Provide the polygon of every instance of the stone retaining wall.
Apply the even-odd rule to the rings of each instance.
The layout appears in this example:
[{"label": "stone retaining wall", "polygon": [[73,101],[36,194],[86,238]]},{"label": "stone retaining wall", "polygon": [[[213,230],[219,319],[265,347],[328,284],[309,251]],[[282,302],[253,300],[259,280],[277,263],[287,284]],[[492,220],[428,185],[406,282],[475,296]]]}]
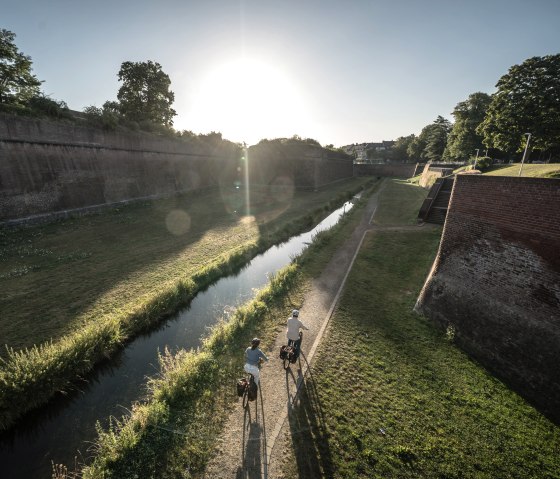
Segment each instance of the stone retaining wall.
[{"label": "stone retaining wall", "polygon": [[355,176],[368,176],[391,177],[407,179],[413,177],[417,170],[417,163],[396,163],[394,164],[358,164],[354,165],[354,172]]},{"label": "stone retaining wall", "polygon": [[457,343],[483,364],[506,381],[556,421],[560,421],[560,230],[560,180],[552,179],[458,175],[454,186],[439,251],[430,274],[417,302],[417,309],[454,333]]}]

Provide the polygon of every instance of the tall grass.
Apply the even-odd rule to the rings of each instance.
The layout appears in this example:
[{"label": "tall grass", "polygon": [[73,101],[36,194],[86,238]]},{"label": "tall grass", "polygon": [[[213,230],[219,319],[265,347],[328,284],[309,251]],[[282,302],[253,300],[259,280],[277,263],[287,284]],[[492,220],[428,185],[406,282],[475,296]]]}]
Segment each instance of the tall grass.
[{"label": "tall grass", "polygon": [[[144,295],[133,308],[106,314],[72,334],[67,335],[57,342],[51,342],[18,351],[8,349],[6,357],[0,359],[0,429],[8,429],[26,412],[44,404],[57,392],[69,389],[75,380],[92,369],[98,362],[109,357],[125,343],[141,332],[147,330],[191,301],[197,292],[207,287],[221,277],[238,270],[254,257],[274,244],[284,241],[292,235],[310,226],[324,215],[325,207],[321,207],[310,213],[299,217],[281,228],[266,235],[218,258],[211,264],[201,269],[190,278],[179,278],[170,281],[154,292]],[[347,200],[353,192],[347,192],[329,202],[329,207],[333,208]]]}]

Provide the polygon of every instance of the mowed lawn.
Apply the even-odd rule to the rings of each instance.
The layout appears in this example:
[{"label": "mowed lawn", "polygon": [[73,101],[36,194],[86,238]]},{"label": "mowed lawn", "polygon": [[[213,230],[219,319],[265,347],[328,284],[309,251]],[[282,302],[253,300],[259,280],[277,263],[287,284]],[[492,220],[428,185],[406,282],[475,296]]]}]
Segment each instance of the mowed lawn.
[{"label": "mowed lawn", "polygon": [[[560,163],[554,164],[524,164],[521,172],[523,177],[539,177],[560,178]],[[506,165],[499,167],[494,167],[489,171],[484,173],[484,175],[495,176],[518,176],[520,169],[520,163],[516,163],[518,164]]]},{"label": "mowed lawn", "polygon": [[19,349],[59,338],[106,314],[124,314],[180,278],[187,278],[203,267],[259,239],[263,234],[273,236],[287,224],[314,212],[342,193],[357,189],[364,179],[350,179],[318,192],[297,192],[291,197],[265,198],[254,190],[250,195],[251,207],[250,215],[244,215],[246,192],[213,190],[175,198],[132,204],[98,214],[32,227],[0,230],[0,344]]},{"label": "mowed lawn", "polygon": [[[380,231],[368,234],[350,274],[340,303],[316,356],[312,374],[306,381],[300,404],[291,416],[292,456],[285,460],[286,478],[312,478],[322,477],[343,478],[560,478],[560,429],[456,347],[452,337],[412,310],[436,253],[441,229],[413,231]],[[391,224],[406,223],[408,214],[396,207],[394,219],[384,208],[391,204],[383,202],[378,214]],[[416,195],[395,183],[384,192],[398,195],[397,202],[407,195],[413,205]]]}]

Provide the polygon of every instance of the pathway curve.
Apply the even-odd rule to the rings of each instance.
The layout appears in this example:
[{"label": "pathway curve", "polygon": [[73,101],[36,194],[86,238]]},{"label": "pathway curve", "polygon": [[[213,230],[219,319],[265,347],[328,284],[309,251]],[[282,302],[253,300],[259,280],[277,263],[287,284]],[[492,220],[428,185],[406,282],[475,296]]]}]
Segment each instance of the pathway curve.
[{"label": "pathway curve", "polygon": [[312,286],[305,296],[299,319],[310,328],[304,334],[302,353],[300,360],[285,372],[277,353],[286,340],[283,329],[268,354],[270,359],[261,369],[261,398],[254,403],[250,403],[250,411],[244,414],[240,404],[231,412],[204,476],[208,479],[279,479],[283,477],[282,466],[290,430],[287,417],[297,398],[297,391],[305,376],[309,373],[315,352],[335,308],[349,272],[366,233],[378,229],[418,230],[418,226],[402,227],[382,227],[373,225],[372,220],[378,204],[378,198],[384,187],[385,183],[369,199],[360,223],[345,242],[337,251],[320,276],[312,282]]}]

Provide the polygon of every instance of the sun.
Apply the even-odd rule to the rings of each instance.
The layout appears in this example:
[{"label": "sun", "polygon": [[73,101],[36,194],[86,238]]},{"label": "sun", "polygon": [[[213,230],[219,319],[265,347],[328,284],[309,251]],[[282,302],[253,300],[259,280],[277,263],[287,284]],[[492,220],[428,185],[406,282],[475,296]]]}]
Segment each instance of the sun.
[{"label": "sun", "polygon": [[201,131],[221,131],[224,137],[236,141],[246,141],[249,145],[262,139],[289,136],[299,132],[305,127],[306,115],[304,99],[295,81],[280,68],[274,65],[254,59],[235,59],[223,63],[211,69],[203,79],[197,94],[191,118],[199,127]]}]

